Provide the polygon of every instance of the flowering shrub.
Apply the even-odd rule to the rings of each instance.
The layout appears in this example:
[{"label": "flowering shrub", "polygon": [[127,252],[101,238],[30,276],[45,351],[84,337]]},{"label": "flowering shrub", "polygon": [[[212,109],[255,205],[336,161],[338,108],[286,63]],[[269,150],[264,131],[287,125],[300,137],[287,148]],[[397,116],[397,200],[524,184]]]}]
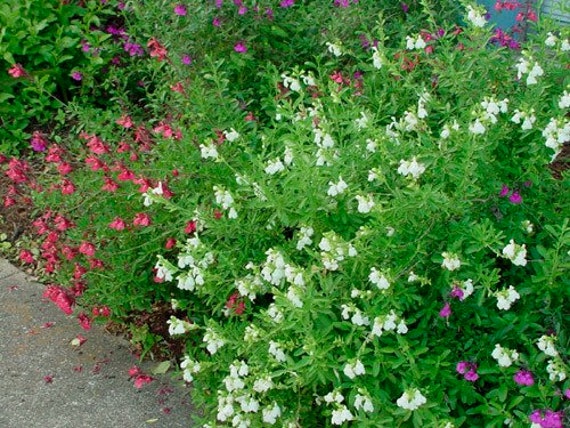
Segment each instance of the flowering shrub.
[{"label": "flowering shrub", "polygon": [[[370,27],[354,27],[353,16],[372,10],[372,1],[334,1],[326,11],[337,14],[337,34],[320,33],[297,63],[294,50],[283,49],[282,61],[267,62],[265,54],[254,59],[266,46],[249,34],[228,32],[236,43],[213,49],[224,57],[200,56],[191,68],[175,32],[149,35],[146,76],[156,76],[147,92],[149,121],[126,94],[122,111],[111,109],[96,117],[89,109],[75,114],[83,129],[65,145],[46,142],[46,160],[52,167],[34,200],[42,207],[55,206],[34,223],[43,240],[40,247],[21,255],[29,263],[41,259],[47,274],[71,287],[49,286],[45,295],[71,314],[76,300],[94,311],[77,316],[86,329],[93,317],[126,317],[134,310],[148,310],[166,302],[171,306],[165,328],[170,336],[187,344],[179,366],[184,380],[192,383],[195,402],[204,407],[203,426],[462,426],[506,426],[562,427],[568,414],[570,392],[567,313],[570,259],[570,202],[567,195],[569,172],[552,172],[551,167],[562,161],[570,134],[569,31],[542,22],[518,51],[488,44],[492,36],[479,6],[465,5],[465,27],[437,19],[426,3],[398,6],[399,25],[387,24],[391,16],[376,13]],[[218,9],[221,23],[232,13],[258,21],[262,9],[247,11],[258,2],[220,2],[194,10],[197,18]],[[314,2],[281,1],[278,13],[306,11],[305,24],[318,7]],[[169,10],[172,22],[188,26],[190,3],[180,2]],[[25,182],[26,166],[12,161],[6,172]],[[235,81],[237,70],[252,72],[240,81]],[[360,29],[370,43],[361,45]],[[415,6],[418,12],[408,19],[409,8]]]}]

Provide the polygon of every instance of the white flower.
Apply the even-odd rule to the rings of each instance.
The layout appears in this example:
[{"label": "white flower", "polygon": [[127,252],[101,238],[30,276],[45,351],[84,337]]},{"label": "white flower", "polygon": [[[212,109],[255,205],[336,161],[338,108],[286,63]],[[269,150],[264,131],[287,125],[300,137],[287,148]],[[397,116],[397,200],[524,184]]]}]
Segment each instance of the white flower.
[{"label": "white flower", "polygon": [[354,121],[356,125],[358,130],[361,130],[367,128],[368,126],[369,119],[365,112],[361,112],[361,117],[357,119]]},{"label": "white flower", "polygon": [[249,343],[254,342],[259,339],[260,333],[259,329],[253,324],[249,324],[251,325],[246,326],[244,333],[244,341]]},{"label": "white flower", "polygon": [[284,151],[284,155],[283,162],[288,166],[292,164],[294,156],[291,148],[287,146]]},{"label": "white flower", "polygon": [[164,258],[158,255],[158,260],[154,267],[156,271],[155,276],[161,280],[168,282],[173,281],[173,275],[175,271],[171,269],[171,268]]},{"label": "white flower", "polygon": [[525,266],[527,263],[526,257],[527,253],[526,246],[525,244],[519,245],[516,244],[512,238],[509,243],[502,251],[503,257],[508,258],[514,265],[519,266]]},{"label": "white flower", "polygon": [[570,94],[569,92],[565,90],[562,95],[559,101],[558,105],[560,109],[569,108],[570,106]]},{"label": "white flower", "polygon": [[274,384],[272,380],[269,376],[265,376],[267,377],[257,379],[254,381],[253,388],[256,392],[260,393],[264,393],[273,388]]},{"label": "white flower", "polygon": [[[236,398],[236,399],[240,404],[241,409],[243,412],[250,413],[255,413],[259,411],[259,401],[250,395],[244,395],[246,396],[241,396]],[[248,427],[249,425],[249,419],[247,425]]]},{"label": "white flower", "polygon": [[189,322],[176,318],[175,316],[171,316],[167,323],[169,326],[169,333],[171,336],[176,335],[184,334],[189,331],[197,328]]},{"label": "white flower", "polygon": [[368,325],[370,324],[369,319],[367,316],[362,313],[359,309],[355,309],[355,312],[351,319],[351,321],[354,325],[361,326]]},{"label": "white flower", "polygon": [[496,292],[495,295],[497,299],[497,307],[502,310],[509,310],[514,302],[521,297],[511,284],[508,289]]},{"label": "white flower", "polygon": [[478,27],[480,28],[485,26],[487,22],[483,13],[479,10],[474,8],[470,5],[468,5],[467,8],[468,13],[467,15],[467,19],[471,22],[473,26]]},{"label": "white flower", "polygon": [[353,416],[346,406],[344,405],[340,405],[337,409],[333,410],[332,414],[331,423],[334,425],[342,425],[345,421],[349,421],[353,420]]},{"label": "white flower", "polygon": [[331,182],[333,181],[329,181],[329,188],[327,192],[328,196],[334,197],[344,192],[348,187],[347,183],[343,181],[342,177],[339,177],[339,181],[336,183]]},{"label": "white flower", "polygon": [[383,274],[374,267],[372,267],[370,273],[368,277],[369,281],[381,290],[385,290],[389,288],[390,287],[390,283],[384,274]]},{"label": "white flower", "polygon": [[199,362],[192,360],[189,356],[185,356],[180,365],[180,366],[183,371],[183,377],[186,382],[192,382],[194,378],[193,379],[193,374],[197,373],[201,370],[201,366]]},{"label": "white flower", "polygon": [[292,91],[297,92],[301,90],[301,86],[299,80],[298,80],[287,75],[285,74],[280,75],[283,79],[283,85],[287,88],[291,89]]},{"label": "white flower", "polygon": [[262,412],[262,421],[271,425],[274,425],[279,417],[281,416],[281,410],[277,403],[273,403],[273,406],[269,406],[263,409]]},{"label": "white flower", "polygon": [[219,155],[216,147],[211,140],[204,144],[200,144],[201,156],[204,159],[210,158],[217,159]]},{"label": "white flower", "polygon": [[366,412],[372,412],[374,411],[374,407],[372,402],[369,396],[365,395],[357,394],[355,397],[354,406],[356,410],[360,410],[361,409],[365,411]]},{"label": "white flower", "polygon": [[423,49],[427,46],[421,34],[419,34],[414,38],[410,36],[406,36],[406,47],[408,50],[412,50],[416,49],[417,50]]},{"label": "white flower", "polygon": [[537,83],[537,81],[536,77],[542,76],[544,73],[543,69],[540,66],[537,62],[535,62],[533,67],[530,71],[526,81],[527,85],[532,85]]},{"label": "white flower", "polygon": [[372,195],[368,195],[364,196],[362,195],[358,195],[354,198],[358,201],[358,205],[357,209],[359,213],[369,213],[374,206],[375,204],[374,200]]},{"label": "white flower", "polygon": [[264,170],[266,174],[273,175],[284,170],[285,166],[282,161],[278,158],[277,158],[268,162],[266,167]]},{"label": "white flower", "polygon": [[496,344],[494,349],[491,355],[498,363],[499,367],[507,367],[511,366],[513,362],[518,360],[519,355],[516,350],[511,350],[507,348],[503,348],[500,344]]},{"label": "white flower", "polygon": [[461,264],[460,260],[456,254],[447,252],[443,252],[442,255],[443,258],[442,267],[450,271],[456,270],[460,268]]},{"label": "white flower", "polygon": [[286,360],[286,356],[285,354],[278,343],[273,341],[269,341],[269,347],[268,352],[279,362],[285,362]]},{"label": "white flower", "polygon": [[314,232],[313,228],[309,227],[302,226],[299,232],[300,236],[296,246],[296,249],[300,251],[301,250],[306,246],[311,245],[312,243],[311,236],[313,236]]},{"label": "white flower", "polygon": [[356,361],[352,363],[348,363],[344,366],[343,373],[348,377],[353,380],[356,376],[365,374],[365,368],[361,361],[360,360],[356,360]]},{"label": "white flower", "polygon": [[552,32],[548,32],[547,35],[547,37],[545,41],[545,45],[549,47],[554,47],[558,39]]},{"label": "white flower", "polygon": [[274,304],[276,303],[271,303],[267,309],[267,313],[270,318],[276,323],[279,323],[283,321],[284,316],[280,309]]},{"label": "white flower", "polygon": [[227,141],[232,142],[236,140],[240,137],[240,135],[235,129],[231,128],[229,131],[225,130],[223,132],[225,137]]},{"label": "white flower", "polygon": [[371,48],[373,53],[372,57],[373,65],[376,69],[379,69],[383,67],[384,61],[380,53],[377,48],[375,46]]},{"label": "white flower", "polygon": [[157,186],[149,191],[151,192],[149,193],[147,192],[143,193],[144,200],[143,201],[143,205],[148,207],[149,206],[153,203],[155,199],[152,195],[162,196],[164,192],[163,193],[163,189],[162,182],[159,182]]},{"label": "white flower", "polygon": [[302,289],[299,287],[293,285],[293,286],[289,287],[286,297],[291,302],[294,307],[301,308],[303,307],[303,303],[300,296],[302,293]]},{"label": "white flower", "polygon": [[234,414],[234,410],[233,403],[234,401],[231,395],[226,396],[218,395],[218,408],[217,419],[223,422],[227,420],[228,418]]},{"label": "white flower", "polygon": [[424,164],[418,163],[414,156],[411,161],[400,160],[400,165],[397,172],[404,176],[411,176],[415,179],[419,178],[420,175],[424,173],[426,168]]},{"label": "white flower", "polygon": [[568,39],[564,39],[561,44],[561,50],[565,52],[568,51],[570,51],[570,41]]},{"label": "white flower", "polygon": [[481,123],[480,119],[475,119],[477,120],[473,123],[469,125],[469,130],[472,134],[476,135],[480,135],[485,134],[486,130],[485,126]]},{"label": "white flower", "polygon": [[326,42],[327,50],[335,56],[338,57],[342,55],[342,51],[340,46],[339,45],[328,42]]},{"label": "white flower", "polygon": [[537,347],[548,356],[556,357],[558,355],[558,351],[556,349],[554,344],[556,340],[556,336],[543,335],[538,339],[537,343]]},{"label": "white flower", "polygon": [[521,57],[515,67],[516,67],[517,71],[517,79],[521,80],[522,75],[523,75],[529,72],[528,71],[530,64],[526,59]]},{"label": "white flower", "polygon": [[344,400],[344,396],[339,392],[335,390],[335,391],[330,392],[323,397],[326,403],[330,404],[332,403],[336,403],[341,404]]},{"label": "white flower", "polygon": [[[378,144],[376,140],[368,139],[366,141],[366,150],[372,153],[376,152],[377,146]],[[373,181],[371,180],[369,179],[369,181]]]},{"label": "white flower", "polygon": [[556,381],[561,382],[565,380],[567,376],[564,365],[563,361],[560,357],[556,357],[553,359],[549,360],[548,364],[546,369],[549,375],[549,380],[556,382]]},{"label": "white flower", "polygon": [[532,234],[534,230],[534,226],[533,223],[528,220],[524,220],[521,224],[522,228],[524,229],[526,233],[531,234]]},{"label": "white flower", "polygon": [[418,389],[414,388],[404,392],[401,397],[397,399],[396,404],[400,407],[411,411],[415,410],[427,402],[426,398],[424,397]]},{"label": "white flower", "polygon": [[396,329],[397,327],[396,323],[397,317],[393,310],[391,310],[389,314],[385,317],[383,322],[383,326],[382,326],[385,331],[391,331]]},{"label": "white flower", "polygon": [[226,342],[212,329],[208,327],[202,341],[207,343],[206,348],[212,355],[216,353],[218,349],[225,345]]},{"label": "white flower", "polygon": [[396,330],[398,334],[405,334],[408,332],[408,328],[404,321],[405,320],[400,320],[400,321],[397,326],[397,330]]}]

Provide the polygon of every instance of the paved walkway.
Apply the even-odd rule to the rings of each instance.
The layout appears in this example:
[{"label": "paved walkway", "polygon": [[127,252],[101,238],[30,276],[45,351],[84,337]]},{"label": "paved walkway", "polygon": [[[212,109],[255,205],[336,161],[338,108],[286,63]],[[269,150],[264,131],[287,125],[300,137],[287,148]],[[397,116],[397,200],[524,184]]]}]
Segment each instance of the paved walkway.
[{"label": "paved walkway", "polygon": [[[87,332],[82,330],[75,318],[68,318],[52,303],[42,299],[44,286],[35,282],[0,257],[0,428],[137,428],[141,427],[164,428],[192,427],[188,391],[181,381],[169,379],[169,374],[159,377],[139,390],[134,387],[127,371],[136,364],[149,373],[158,362],[140,363],[129,351],[127,341],[109,334],[97,325]],[[88,340],[80,346],[74,346],[70,343],[79,333]]]}]

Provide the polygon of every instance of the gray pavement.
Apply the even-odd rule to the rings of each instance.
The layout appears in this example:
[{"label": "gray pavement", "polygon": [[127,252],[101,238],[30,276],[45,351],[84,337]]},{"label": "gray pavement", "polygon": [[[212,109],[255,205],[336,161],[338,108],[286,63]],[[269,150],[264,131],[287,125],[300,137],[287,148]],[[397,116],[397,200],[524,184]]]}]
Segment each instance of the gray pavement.
[{"label": "gray pavement", "polygon": [[[127,371],[135,364],[148,374],[159,363],[150,361],[141,363],[130,353],[127,341],[104,331],[102,327],[94,325],[90,331],[84,331],[73,316],[69,318],[51,302],[42,299],[44,286],[35,282],[6,261],[0,258],[0,428],[166,428],[191,427],[192,408],[189,402],[189,391],[180,380],[172,379],[170,374],[154,376],[155,380],[139,390],[134,387]],[[73,346],[70,342],[80,334],[88,340],[80,346]]]}]

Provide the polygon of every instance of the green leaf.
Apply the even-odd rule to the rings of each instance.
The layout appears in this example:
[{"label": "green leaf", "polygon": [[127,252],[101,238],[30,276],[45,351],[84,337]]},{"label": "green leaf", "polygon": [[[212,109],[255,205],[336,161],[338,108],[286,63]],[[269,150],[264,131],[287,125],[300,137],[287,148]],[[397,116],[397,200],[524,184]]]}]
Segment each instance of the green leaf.
[{"label": "green leaf", "polygon": [[160,363],[157,366],[152,369],[152,373],[155,375],[164,374],[169,370],[171,366],[171,362],[169,361],[164,361]]}]

